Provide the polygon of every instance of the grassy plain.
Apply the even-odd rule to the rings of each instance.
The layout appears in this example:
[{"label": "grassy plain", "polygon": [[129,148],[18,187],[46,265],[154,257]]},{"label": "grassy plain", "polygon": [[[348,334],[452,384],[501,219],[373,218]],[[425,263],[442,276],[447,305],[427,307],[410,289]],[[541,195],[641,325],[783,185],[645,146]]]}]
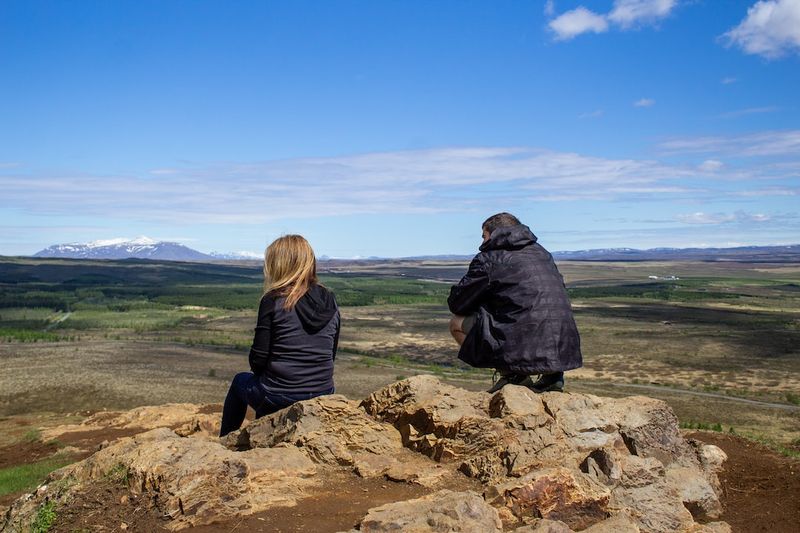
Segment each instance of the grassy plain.
[{"label": "grassy plain", "polygon": [[[0,414],[10,420],[33,420],[33,415],[119,408],[173,401],[220,402],[234,373],[247,368],[246,358],[262,284],[259,264],[205,264],[138,261],[86,261],[1,258],[0,269]],[[585,367],[568,375],[569,390],[615,396],[643,394],[668,400],[685,426],[711,426],[768,440],[788,451],[800,449],[800,263],[656,262],[625,263],[565,262],[558,264],[568,285],[582,338]],[[470,369],[456,360],[456,349],[447,332],[448,314],[445,301],[451,284],[466,270],[465,262],[384,262],[322,263],[322,281],[336,293],[344,319],[336,377],[338,391],[359,398],[384,384],[418,372],[433,372],[470,389],[486,388],[491,373]]]}]

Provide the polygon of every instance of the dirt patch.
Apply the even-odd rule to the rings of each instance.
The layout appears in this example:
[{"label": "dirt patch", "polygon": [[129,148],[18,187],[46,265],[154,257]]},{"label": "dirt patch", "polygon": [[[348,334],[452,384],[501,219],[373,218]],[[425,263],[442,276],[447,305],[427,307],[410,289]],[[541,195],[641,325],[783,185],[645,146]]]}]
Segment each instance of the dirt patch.
[{"label": "dirt patch", "polygon": [[37,441],[32,442],[25,442],[12,445],[6,446],[0,448],[0,469],[9,467],[22,465],[36,462],[46,458],[50,457],[58,451],[60,445],[56,442],[49,442],[45,443]]},{"label": "dirt patch", "polygon": [[[393,482],[383,479],[363,479],[346,472],[330,474],[321,487],[310,494],[293,507],[277,507],[264,512],[185,530],[200,533],[214,533],[222,531],[287,532],[308,532],[323,533],[349,530],[359,522],[370,508],[392,502],[420,497],[434,490],[420,486]],[[66,532],[90,530],[114,530],[125,529],[132,532],[148,532],[165,531],[167,521],[145,497],[132,495],[124,485],[109,482],[95,484],[75,494],[68,504],[58,509],[58,518],[52,532]],[[473,481],[465,478],[454,482],[453,490],[477,489]]]},{"label": "dirt patch", "polygon": [[729,523],[735,533],[763,532],[778,533],[797,533],[800,522],[800,500],[797,496],[800,492],[800,461],[782,456],[760,444],[732,435],[710,432],[694,432],[688,436],[719,447],[727,453],[728,459],[720,476],[723,489],[722,501],[725,514],[720,518]]},{"label": "dirt patch", "polygon": [[112,531],[125,530],[137,532],[150,532],[167,531],[164,526],[168,521],[159,516],[149,502],[130,493],[127,486],[109,483],[95,483],[86,489],[75,494],[66,505],[60,506],[57,510],[57,520],[50,532],[65,533],[77,531]]},{"label": "dirt patch", "polygon": [[362,479],[349,474],[333,476],[323,484],[323,488],[300,501],[297,506],[275,508],[233,521],[194,528],[192,532],[209,533],[234,530],[239,531],[270,532],[307,532],[324,533],[350,530],[361,520],[370,508],[392,502],[416,498],[433,491],[420,486],[393,482],[382,479]]},{"label": "dirt patch", "polygon": [[214,404],[208,404],[204,405],[198,410],[198,414],[222,414],[223,404],[219,403]]}]

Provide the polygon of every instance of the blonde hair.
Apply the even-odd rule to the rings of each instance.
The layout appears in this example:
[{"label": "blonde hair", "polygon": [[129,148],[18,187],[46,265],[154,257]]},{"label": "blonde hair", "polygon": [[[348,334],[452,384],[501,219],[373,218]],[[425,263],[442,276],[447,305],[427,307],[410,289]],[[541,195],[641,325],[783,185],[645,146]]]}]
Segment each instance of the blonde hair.
[{"label": "blonde hair", "polygon": [[264,294],[271,293],[286,298],[284,308],[288,310],[292,309],[313,284],[317,283],[316,262],[314,252],[307,240],[299,235],[285,235],[272,242],[265,251],[264,272]]}]

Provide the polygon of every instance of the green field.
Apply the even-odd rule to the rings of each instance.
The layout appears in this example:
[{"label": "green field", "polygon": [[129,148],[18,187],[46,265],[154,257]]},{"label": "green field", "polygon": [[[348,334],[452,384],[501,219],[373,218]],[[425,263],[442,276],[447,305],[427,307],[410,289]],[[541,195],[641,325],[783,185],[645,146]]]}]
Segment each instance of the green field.
[{"label": "green field", "polygon": [[[568,262],[559,265],[568,286],[582,338],[585,367],[571,373],[567,383],[574,390],[612,395],[645,394],[669,400],[685,424],[724,428],[772,439],[791,450],[800,438],[800,295],[800,264],[671,262],[610,263]],[[159,361],[170,364],[192,352],[205,358],[188,384],[195,384],[182,398],[195,401],[200,393],[221,397],[232,367],[244,367],[262,287],[261,265],[115,261],[45,260],[0,258],[0,354],[7,369],[0,395],[0,409],[7,413],[37,408],[25,383],[26,362],[34,353],[41,365],[64,369],[66,364],[103,374],[51,382],[82,402],[72,407],[99,408],[115,405],[115,398],[129,395],[119,405],[140,404],[158,396],[158,380],[169,381],[170,368],[155,371]],[[323,263],[321,281],[334,291],[343,313],[340,365],[382,370],[391,379],[424,370],[476,383],[478,389],[489,380],[488,372],[469,369],[457,360],[455,346],[447,333],[449,285],[467,268],[464,262],[395,262]],[[343,378],[359,375],[364,387],[351,380],[345,387],[354,394],[368,393],[375,383],[356,371],[338,371]],[[109,392],[105,381],[120,373],[147,382],[148,392],[124,382]]]}]

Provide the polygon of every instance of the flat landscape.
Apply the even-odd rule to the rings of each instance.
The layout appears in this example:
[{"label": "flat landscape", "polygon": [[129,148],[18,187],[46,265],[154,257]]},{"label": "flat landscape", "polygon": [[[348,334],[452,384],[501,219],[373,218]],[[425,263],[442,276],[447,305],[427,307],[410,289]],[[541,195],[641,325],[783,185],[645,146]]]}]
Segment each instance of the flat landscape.
[{"label": "flat landscape", "polygon": [[[193,263],[2,258],[0,268],[0,447],[37,442],[40,428],[84,417],[90,412],[172,402],[221,403],[232,375],[247,368],[247,357],[262,285],[259,263]],[[559,266],[569,289],[581,335],[585,367],[567,374],[567,390],[610,396],[647,395],[668,401],[685,428],[712,430],[756,440],[792,458],[800,455],[800,263],[681,262],[561,262]],[[419,373],[433,373],[450,382],[475,391],[489,388],[491,371],[471,369],[457,360],[457,350],[448,333],[446,299],[451,284],[466,270],[466,262],[389,261],[385,262],[323,262],[320,266],[322,282],[336,292],[344,320],[335,377],[338,392],[359,399],[385,384]],[[32,485],[45,474],[38,471],[29,474]],[[43,471],[61,464],[48,459]]]}]

